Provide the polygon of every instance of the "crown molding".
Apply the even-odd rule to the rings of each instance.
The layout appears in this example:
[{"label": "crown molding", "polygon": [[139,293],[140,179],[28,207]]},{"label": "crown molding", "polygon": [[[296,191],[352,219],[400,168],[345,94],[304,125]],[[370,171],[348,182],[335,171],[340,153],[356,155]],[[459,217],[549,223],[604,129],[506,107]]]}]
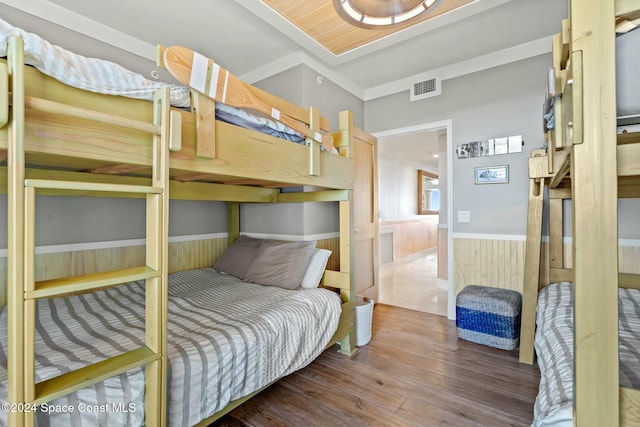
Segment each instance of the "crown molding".
[{"label": "crown molding", "polygon": [[364,102],[382,97],[409,90],[413,82],[435,77],[441,80],[445,80],[481,71],[525,59],[537,56],[551,52],[552,42],[552,36],[548,36],[539,39],[487,54],[411,76],[371,88],[365,89]]}]

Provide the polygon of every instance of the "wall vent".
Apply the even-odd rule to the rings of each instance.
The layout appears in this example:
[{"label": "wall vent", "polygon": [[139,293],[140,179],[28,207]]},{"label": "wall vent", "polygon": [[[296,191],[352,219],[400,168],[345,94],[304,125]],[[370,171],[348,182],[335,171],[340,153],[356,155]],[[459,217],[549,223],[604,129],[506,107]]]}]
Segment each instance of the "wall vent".
[{"label": "wall vent", "polygon": [[410,101],[414,101],[434,96],[441,95],[441,89],[440,80],[435,77],[426,79],[412,83],[410,94]]}]

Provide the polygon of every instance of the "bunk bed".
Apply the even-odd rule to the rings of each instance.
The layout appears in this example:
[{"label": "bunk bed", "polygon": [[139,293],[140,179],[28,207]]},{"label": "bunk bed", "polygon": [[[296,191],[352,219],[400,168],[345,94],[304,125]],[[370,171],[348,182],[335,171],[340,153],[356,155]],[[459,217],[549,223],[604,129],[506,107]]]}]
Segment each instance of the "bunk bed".
[{"label": "bunk bed", "polygon": [[[144,95],[121,96],[69,86],[31,66],[35,55],[24,47],[24,39],[32,36],[21,32],[21,37],[7,37],[7,59],[0,61],[0,148],[7,166],[1,168],[0,180],[8,195],[8,244],[6,289],[2,289],[7,341],[4,345],[7,380],[0,385],[0,392],[6,392],[8,426],[34,425],[35,407],[77,393],[74,403],[89,386],[108,394],[107,403],[125,405],[115,422],[133,425],[206,425],[288,373],[307,364],[324,349],[339,342],[341,354],[355,354],[353,261],[350,249],[353,187],[353,120],[350,112],[341,112],[338,132],[330,132],[328,122],[316,109],[299,107],[242,82],[244,88],[263,103],[271,105],[322,138],[306,138],[299,144],[250,128],[215,119],[216,103],[200,94],[177,86],[145,81]],[[337,270],[324,270],[321,289],[285,290],[270,286],[279,295],[267,296],[264,286],[245,282],[211,267],[169,275],[170,259],[168,245],[168,199],[227,201],[229,251],[240,241],[240,203],[338,202],[340,225]],[[65,195],[103,197],[137,197],[146,199],[146,246],[143,266],[64,277],[37,277],[34,250],[36,195]],[[183,399],[173,396],[169,377],[184,377],[177,371],[204,369],[192,354],[216,352],[224,359],[229,354],[224,348],[235,344],[212,341],[188,346],[194,338],[169,329],[176,317],[189,320],[186,328],[203,335],[208,326],[203,317],[212,317],[217,330],[221,323],[246,323],[245,312],[233,313],[241,304],[263,306],[272,298],[282,300],[292,294],[291,312],[305,312],[321,337],[305,352],[290,355],[296,362],[277,370],[278,355],[295,353],[295,345],[274,344],[258,348],[265,355],[257,362],[232,360],[245,379],[225,378],[221,385],[211,385],[212,393],[226,396],[222,400],[196,395],[189,397],[199,406],[176,420],[172,413],[181,413]],[[94,333],[110,342],[110,351],[90,349],[73,356],[63,347],[62,367],[49,366],[50,359],[38,353],[46,316],[59,318],[65,306],[75,312],[76,305],[91,313],[101,312],[101,324],[107,328]],[[300,321],[286,312],[268,317],[267,325],[253,326],[258,341],[268,341],[267,332],[280,322],[286,328]],[[106,420],[98,403],[90,401],[80,419],[61,418],[95,426]],[[237,295],[207,294],[219,281],[226,290],[232,281],[248,299],[239,302]],[[275,377],[260,374],[260,380],[250,381],[256,363],[266,364]],[[182,366],[170,364],[168,355],[186,352],[189,362]],[[132,306],[144,307],[139,323],[130,330]],[[281,187],[314,186],[318,191],[282,193]],[[201,306],[202,300],[219,302],[212,316]],[[332,141],[337,150],[321,150],[321,142]],[[328,301],[324,306],[313,301],[315,293]],[[167,346],[183,335],[178,348]],[[86,322],[90,316],[67,313]],[[185,382],[181,390],[200,388]],[[45,358],[47,369],[36,371]],[[300,336],[313,335],[308,326]],[[224,330],[222,335],[245,335]],[[104,300],[113,302],[106,311]]]},{"label": "bunk bed", "polygon": [[[627,126],[640,122],[637,85],[638,29],[616,38],[616,28],[628,27],[640,17],[640,3],[636,1],[571,1],[569,8],[570,18],[562,22],[562,32],[553,37],[553,66],[549,74],[548,91],[544,105],[545,148],[533,150],[529,161],[529,194],[520,350],[520,362],[533,363],[536,354],[541,373],[540,391],[536,402],[534,425],[624,426],[640,424],[640,359],[637,352],[640,347],[640,275],[619,272],[617,214],[618,198],[640,198],[640,134]],[[563,247],[563,207],[571,205],[572,240],[570,251]],[[549,245],[542,245],[543,214],[548,220]],[[636,54],[628,55],[629,46]],[[548,193],[548,205],[543,202]]]}]

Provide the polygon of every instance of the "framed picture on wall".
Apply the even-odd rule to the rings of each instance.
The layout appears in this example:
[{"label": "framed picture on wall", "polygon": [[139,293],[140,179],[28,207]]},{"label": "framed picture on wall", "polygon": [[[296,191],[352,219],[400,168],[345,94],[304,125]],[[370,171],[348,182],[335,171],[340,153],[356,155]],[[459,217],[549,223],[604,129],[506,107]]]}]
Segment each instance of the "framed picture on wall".
[{"label": "framed picture on wall", "polygon": [[508,165],[503,165],[501,166],[479,167],[475,167],[475,184],[485,184],[508,183],[509,181],[509,169]]}]

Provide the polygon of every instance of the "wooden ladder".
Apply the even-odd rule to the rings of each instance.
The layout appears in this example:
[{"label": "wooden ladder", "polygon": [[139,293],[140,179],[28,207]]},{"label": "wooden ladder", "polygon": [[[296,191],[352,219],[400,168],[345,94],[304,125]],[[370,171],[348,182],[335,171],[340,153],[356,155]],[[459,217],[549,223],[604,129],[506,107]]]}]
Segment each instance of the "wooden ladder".
[{"label": "wooden ladder", "polygon": [[[10,42],[8,57],[8,71],[12,93],[8,135],[8,325],[8,384],[9,402],[27,406],[45,403],[138,367],[145,366],[145,425],[162,426],[166,423],[165,398],[167,295],[168,221],[168,144],[170,109],[168,89],[157,91],[154,102],[153,124],[133,120],[61,104],[56,104],[55,113],[68,120],[80,118],[99,121],[137,130],[144,130],[153,135],[151,183],[147,186],[62,181],[27,178],[25,162],[25,116],[24,55],[22,38],[13,38]],[[41,189],[68,194],[84,195],[104,192],[124,194],[136,193],[146,198],[146,265],[129,269],[42,281],[35,281],[35,218],[36,192]],[[79,292],[90,292],[143,278],[146,282],[145,345],[139,348],[39,383],[35,384],[35,330],[36,300],[57,297]],[[9,426],[34,426],[34,412],[18,412],[9,413]],[[29,104],[30,109],[38,109],[37,104]]]}]

